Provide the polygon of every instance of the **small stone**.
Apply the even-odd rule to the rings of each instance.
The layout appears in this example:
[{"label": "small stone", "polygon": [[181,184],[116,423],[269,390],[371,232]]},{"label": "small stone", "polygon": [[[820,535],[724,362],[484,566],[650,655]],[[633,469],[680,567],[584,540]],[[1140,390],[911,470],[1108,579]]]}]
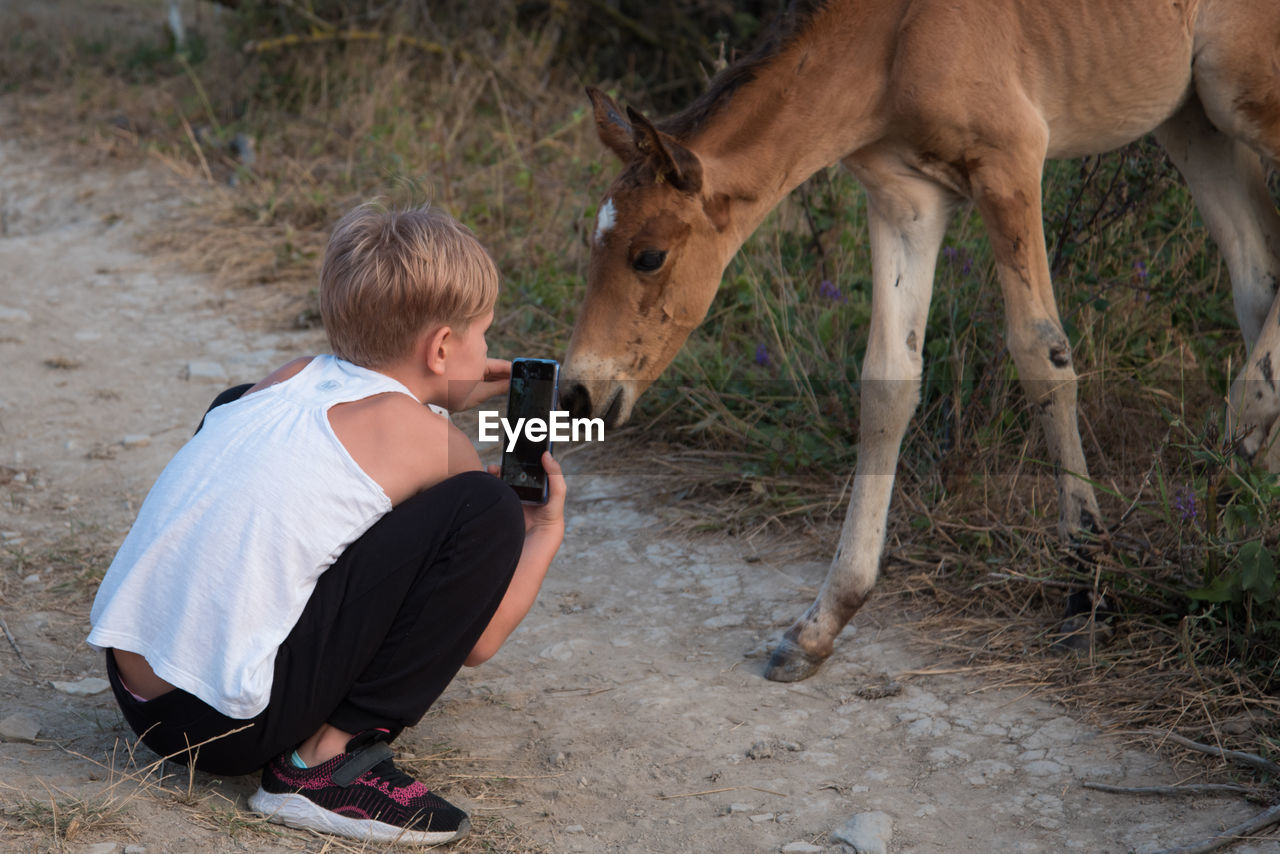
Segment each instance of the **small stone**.
[{"label": "small stone", "polygon": [[0,721],[0,740],[10,742],[33,743],[40,733],[40,725],[22,714],[13,714]]},{"label": "small stone", "polygon": [[747,812],[754,808],[750,805],[742,803],[734,803],[729,805],[728,810],[728,814],[733,814]]},{"label": "small stone", "polygon": [[119,844],[115,842],[100,842],[88,846],[85,850],[85,854],[117,854],[119,848]]},{"label": "small stone", "polygon": [[29,313],[24,310],[4,306],[0,306],[0,322],[20,322],[24,323],[32,321]]},{"label": "small stone", "polygon": [[120,441],[121,445],[126,448],[139,448],[148,446],[151,441],[151,436],[144,434],[130,434],[124,436]]},{"label": "small stone", "polygon": [[804,841],[795,841],[783,846],[781,850],[784,854],[816,854],[825,850],[821,847]]},{"label": "small stone", "polygon": [[125,846],[123,854],[147,854],[147,849],[145,845],[134,843]]},{"label": "small stone", "polygon": [[731,628],[741,626],[745,623],[746,619],[745,615],[741,614],[722,614],[703,621],[702,625],[707,628],[712,629],[718,629]]},{"label": "small stone", "polygon": [[1046,760],[1033,761],[1026,764],[1023,769],[1024,773],[1030,776],[1037,777],[1046,777],[1059,775],[1065,773],[1068,769],[1062,765],[1052,760],[1044,759]]},{"label": "small stone", "polygon": [[66,682],[54,681],[50,684],[60,692],[75,696],[91,696],[101,693],[110,689],[110,684],[107,680],[97,677],[86,677],[74,682]]},{"label": "small stone", "polygon": [[753,823],[761,823],[774,821],[776,817],[774,813],[764,813],[752,815],[748,819]]},{"label": "small stone", "polygon": [[1007,764],[996,760],[979,760],[966,767],[962,772],[965,780],[974,786],[984,786],[993,782],[996,778],[1013,773],[1013,768]]},{"label": "small stone", "polygon": [[566,826],[565,832],[571,834],[580,834],[584,832],[584,827],[581,825],[575,825]]},{"label": "small stone", "polygon": [[230,150],[233,155],[242,165],[247,167],[253,165],[256,159],[255,146],[252,138],[242,133],[238,133],[233,138],[230,145]]},{"label": "small stone", "polygon": [[832,833],[832,838],[852,847],[857,854],[887,854],[888,844],[892,838],[892,818],[884,812],[874,811],[853,816],[844,826]]},{"label": "small stone", "polygon": [[183,377],[188,380],[208,380],[225,383],[227,379],[227,374],[224,368],[220,363],[211,361],[194,361],[187,363]]}]

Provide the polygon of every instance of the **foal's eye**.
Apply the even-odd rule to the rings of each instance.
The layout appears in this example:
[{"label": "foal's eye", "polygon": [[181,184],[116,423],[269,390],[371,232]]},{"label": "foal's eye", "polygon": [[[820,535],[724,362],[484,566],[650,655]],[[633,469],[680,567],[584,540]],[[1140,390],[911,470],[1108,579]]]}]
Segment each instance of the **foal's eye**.
[{"label": "foal's eye", "polygon": [[667,255],[666,251],[654,250],[644,250],[636,257],[632,263],[633,268],[640,272],[651,272],[660,268],[663,264]]}]

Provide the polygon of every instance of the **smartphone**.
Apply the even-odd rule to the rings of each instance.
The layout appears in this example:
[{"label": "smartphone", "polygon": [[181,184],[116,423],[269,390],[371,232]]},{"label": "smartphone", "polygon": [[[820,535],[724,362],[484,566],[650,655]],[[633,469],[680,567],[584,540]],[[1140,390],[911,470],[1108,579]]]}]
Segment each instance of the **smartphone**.
[{"label": "smartphone", "polygon": [[551,412],[558,406],[558,383],[559,365],[555,360],[518,358],[512,361],[506,420],[511,429],[516,429],[518,424],[528,425],[531,419],[539,419],[544,425],[541,440],[531,440],[526,429],[521,428],[512,450],[507,450],[509,443],[504,433],[500,478],[512,487],[523,502],[543,505],[547,500],[548,490],[547,475],[541,463],[541,454],[551,448],[550,433]]}]

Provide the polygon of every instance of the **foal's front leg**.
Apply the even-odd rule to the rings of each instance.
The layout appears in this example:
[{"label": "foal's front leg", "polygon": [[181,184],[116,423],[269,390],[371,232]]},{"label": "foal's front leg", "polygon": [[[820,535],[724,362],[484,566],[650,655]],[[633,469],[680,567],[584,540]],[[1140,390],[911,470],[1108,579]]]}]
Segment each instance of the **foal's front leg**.
[{"label": "foal's front leg", "polygon": [[835,638],[869,595],[877,577],[901,440],[918,402],[925,328],[936,260],[952,203],[946,191],[929,182],[900,174],[895,164],[849,163],[867,188],[873,271],[871,329],[861,378],[859,447],[851,498],[838,547],[818,597],[801,618],[786,631],[774,650],[764,675],[771,680],[788,682],[808,678],[832,652]]},{"label": "foal's front leg", "polygon": [[[1077,546],[1101,532],[1101,519],[1082,448],[1077,421],[1077,376],[1073,369],[1070,343],[1060,322],[1052,287],[1044,238],[1040,190],[1046,141],[1030,134],[998,148],[971,153],[971,160],[982,165],[970,174],[974,199],[987,228],[998,270],[1007,315],[1007,344],[1016,364],[1021,385],[1038,414],[1056,472],[1059,512],[1058,531],[1065,544]],[[1099,604],[1087,590],[1071,596],[1062,644],[1075,648],[1087,648],[1092,641],[1094,622],[1088,615]],[[1027,121],[1027,129],[1037,127],[1036,121]]]}]

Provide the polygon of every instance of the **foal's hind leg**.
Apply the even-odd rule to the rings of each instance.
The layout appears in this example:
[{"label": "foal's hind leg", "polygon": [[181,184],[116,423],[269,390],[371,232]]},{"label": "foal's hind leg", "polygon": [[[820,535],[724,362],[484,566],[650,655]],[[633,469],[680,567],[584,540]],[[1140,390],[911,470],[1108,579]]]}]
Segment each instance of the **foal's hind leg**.
[{"label": "foal's hind leg", "polygon": [[[979,165],[969,174],[974,200],[986,224],[994,253],[1007,314],[1007,341],[1024,390],[1039,416],[1056,471],[1059,506],[1058,532],[1065,542],[1078,545],[1100,531],[1100,516],[1097,501],[1090,482],[1077,425],[1077,377],[1072,366],[1071,347],[1059,319],[1051,283],[1043,231],[1040,185],[1047,140],[1038,116],[1029,115],[1022,128],[1024,135],[965,153],[967,160]],[[1094,604],[1085,592],[1073,596],[1069,607],[1072,612],[1088,612]],[[1089,638],[1082,634],[1065,639],[1070,646],[1088,646]]]},{"label": "foal's hind leg", "polygon": [[[1238,143],[1215,142],[1198,118],[1175,117],[1173,133],[1195,138],[1192,149],[1218,149],[1220,157],[1238,165],[1235,194],[1212,187],[1209,179],[1200,180],[1201,190],[1192,185],[1199,205],[1230,266],[1237,309],[1249,356],[1231,391],[1234,431],[1242,435],[1240,450],[1252,458],[1280,420],[1280,243],[1280,220],[1263,184],[1259,167]],[[1280,167],[1280,35],[1280,18],[1272,3],[1216,4],[1202,11],[1196,27],[1194,83],[1203,112],[1214,128],[1242,143],[1276,167]],[[1184,172],[1192,184],[1192,173],[1222,171],[1210,153],[1201,153]],[[1280,449],[1273,445],[1267,462],[1272,469],[1280,468]],[[1207,208],[1215,205],[1227,209],[1217,214],[1217,228]]]},{"label": "foal's hind leg", "polygon": [[849,506],[836,552],[818,597],[801,618],[786,631],[770,659],[764,676],[775,681],[795,681],[810,676],[832,651],[835,638],[869,595],[878,574],[901,440],[918,402],[925,328],[937,256],[953,201],[949,193],[931,182],[915,177],[898,162],[865,156],[848,164],[867,188],[873,271],[872,317],[860,391],[860,425],[857,464]]},{"label": "foal's hind leg", "polygon": [[1276,381],[1280,370],[1280,324],[1277,291],[1280,281],[1280,218],[1269,195],[1261,159],[1256,151],[1221,132],[1208,120],[1198,99],[1194,99],[1156,131],[1157,137],[1185,177],[1204,220],[1227,263],[1231,277],[1236,312],[1248,354],[1244,368],[1233,385],[1231,399],[1234,429],[1242,433],[1241,450],[1248,456],[1255,454],[1280,413],[1280,395]]}]

